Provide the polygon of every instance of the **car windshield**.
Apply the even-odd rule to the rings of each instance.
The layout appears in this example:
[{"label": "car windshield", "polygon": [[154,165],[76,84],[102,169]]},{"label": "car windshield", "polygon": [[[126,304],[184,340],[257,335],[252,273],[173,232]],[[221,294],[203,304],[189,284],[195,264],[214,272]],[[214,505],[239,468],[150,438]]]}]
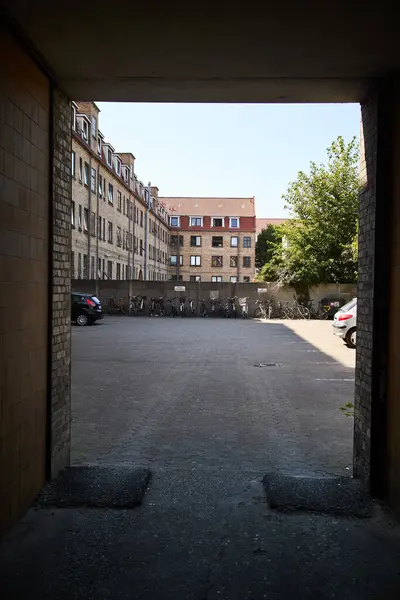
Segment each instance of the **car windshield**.
[{"label": "car windshield", "polygon": [[357,303],[357,299],[355,298],[340,308],[341,313],[342,312],[346,312],[349,311],[355,307]]}]

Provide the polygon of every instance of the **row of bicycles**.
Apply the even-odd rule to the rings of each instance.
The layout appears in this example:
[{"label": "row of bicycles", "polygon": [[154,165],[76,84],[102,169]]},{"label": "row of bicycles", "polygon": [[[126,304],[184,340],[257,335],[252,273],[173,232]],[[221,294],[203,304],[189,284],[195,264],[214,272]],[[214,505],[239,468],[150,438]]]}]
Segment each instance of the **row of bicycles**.
[{"label": "row of bicycles", "polygon": [[[213,299],[201,299],[197,300],[184,297],[175,297],[171,298],[136,295],[129,297],[128,302],[124,302],[123,298],[115,299],[112,295],[108,301],[108,311],[110,315],[146,316],[161,316],[182,317],[189,316],[234,318],[240,317],[245,319],[249,318],[249,297],[233,297]],[[288,302],[284,303],[270,299],[257,299],[255,303],[254,318],[271,319],[327,319],[331,308],[330,304],[326,305],[321,302],[310,301],[306,304],[300,303],[295,299],[292,303]]]},{"label": "row of bicycles", "polygon": [[243,318],[248,318],[248,298],[240,298],[236,297],[220,299],[201,299],[197,300],[184,297],[175,297],[171,298],[159,297],[153,297],[147,298],[146,296],[136,295],[129,298],[127,304],[122,297],[117,300],[112,296],[108,299],[108,313],[111,315],[117,315],[140,316],[146,315],[151,316],[170,316],[172,317],[199,316],[203,318],[212,317],[237,318],[238,314]]},{"label": "row of bicycles", "polygon": [[255,317],[266,319],[307,319],[305,320],[314,319],[325,320],[329,318],[331,308],[330,304],[325,304],[321,301],[317,302],[312,300],[307,303],[301,303],[295,299],[292,303],[288,301],[284,303],[280,302],[276,302],[270,299],[262,300],[258,299],[256,303]]}]

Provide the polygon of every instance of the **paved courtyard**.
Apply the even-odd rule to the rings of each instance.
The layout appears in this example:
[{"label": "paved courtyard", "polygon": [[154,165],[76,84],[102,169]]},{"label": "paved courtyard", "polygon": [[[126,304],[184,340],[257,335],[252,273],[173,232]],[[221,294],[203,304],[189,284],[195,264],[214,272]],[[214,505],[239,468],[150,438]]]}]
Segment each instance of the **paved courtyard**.
[{"label": "paved courtyard", "polygon": [[159,468],[231,469],[258,475],[268,470],[278,470],[292,473],[351,474],[353,419],[345,416],[340,406],[354,399],[354,352],[332,335],[330,322],[267,322],[215,319],[121,318],[113,317],[91,328],[73,328],[72,396],[73,400],[72,463],[132,463]]},{"label": "paved courtyard", "polygon": [[24,600],[28,597],[43,600],[284,600],[370,599],[399,600],[400,531],[398,525],[376,505],[371,518],[355,518],[330,512],[278,511],[268,505],[262,482],[266,472],[295,474],[295,486],[302,485],[305,476],[351,475],[352,418],[344,415],[339,406],[352,400],[354,384],[354,353],[332,336],[330,323],[232,321],[110,318],[95,327],[73,328],[73,400],[72,461],[76,464],[119,465],[148,467],[153,475],[142,505],[134,509],[37,507],[30,510],[0,547],[0,582],[6,600]]}]

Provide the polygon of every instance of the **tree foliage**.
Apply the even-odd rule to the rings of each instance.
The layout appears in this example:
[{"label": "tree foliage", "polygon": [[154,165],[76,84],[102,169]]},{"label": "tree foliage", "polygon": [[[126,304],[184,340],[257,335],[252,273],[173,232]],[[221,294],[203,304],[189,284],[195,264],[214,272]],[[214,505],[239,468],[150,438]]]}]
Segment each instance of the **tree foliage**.
[{"label": "tree foliage", "polygon": [[257,268],[262,268],[265,264],[270,262],[273,256],[276,244],[281,242],[281,237],[278,229],[275,225],[269,224],[267,228],[261,231],[257,239],[255,251],[255,263]]},{"label": "tree foliage", "polygon": [[261,271],[261,277],[267,281],[277,281],[283,285],[292,286],[300,291],[306,291],[310,286],[322,283],[342,283],[355,281],[357,268],[357,232],[359,187],[358,170],[358,158],[359,150],[356,138],[352,139],[347,145],[340,135],[327,150],[327,164],[310,163],[309,173],[299,172],[296,180],[289,185],[287,192],[283,197],[291,218],[278,228],[277,235],[282,237],[282,243],[275,243],[273,252],[269,261],[265,263]]}]

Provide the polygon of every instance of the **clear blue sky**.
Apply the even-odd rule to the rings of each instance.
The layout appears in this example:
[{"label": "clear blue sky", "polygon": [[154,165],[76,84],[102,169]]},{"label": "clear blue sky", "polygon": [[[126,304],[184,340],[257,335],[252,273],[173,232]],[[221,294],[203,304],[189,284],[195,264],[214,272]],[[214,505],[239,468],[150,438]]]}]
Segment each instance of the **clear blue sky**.
[{"label": "clear blue sky", "polygon": [[359,136],[360,122],[360,105],[279,105],[195,104],[159,104],[99,103],[101,111],[99,123],[101,131],[118,152],[130,151],[136,156],[136,172],[141,181],[159,186],[161,196],[213,196],[256,197],[256,212],[259,217],[284,217],[282,195],[299,170],[307,170],[310,161],[322,162],[327,147],[339,134],[349,141],[353,135]]}]

